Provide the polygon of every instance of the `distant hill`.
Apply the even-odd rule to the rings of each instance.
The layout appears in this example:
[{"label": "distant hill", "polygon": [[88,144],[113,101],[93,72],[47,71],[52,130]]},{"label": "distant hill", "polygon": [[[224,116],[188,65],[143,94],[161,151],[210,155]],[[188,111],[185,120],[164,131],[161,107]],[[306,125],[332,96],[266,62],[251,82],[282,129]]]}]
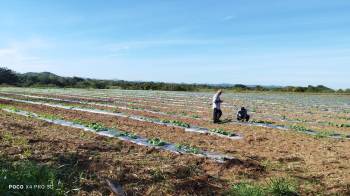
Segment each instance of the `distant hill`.
[{"label": "distant hill", "polygon": [[279,86],[244,85],[242,84],[229,84],[225,83],[219,84],[196,84],[174,83],[155,82],[137,81],[111,80],[104,80],[75,77],[62,77],[50,72],[30,72],[21,74],[8,69],[0,67],[0,84],[13,85],[23,87],[47,87],[70,88],[96,88],[100,89],[111,88],[138,90],[156,90],[179,91],[214,91],[220,88],[231,91],[266,91],[289,92],[299,92],[322,93],[350,93],[350,89],[340,90],[336,91],[323,85],[313,86],[310,85],[306,87],[290,86],[283,87]]},{"label": "distant hill", "polygon": [[28,72],[21,75],[30,76],[38,76],[53,77],[59,77],[59,76],[50,72]]}]

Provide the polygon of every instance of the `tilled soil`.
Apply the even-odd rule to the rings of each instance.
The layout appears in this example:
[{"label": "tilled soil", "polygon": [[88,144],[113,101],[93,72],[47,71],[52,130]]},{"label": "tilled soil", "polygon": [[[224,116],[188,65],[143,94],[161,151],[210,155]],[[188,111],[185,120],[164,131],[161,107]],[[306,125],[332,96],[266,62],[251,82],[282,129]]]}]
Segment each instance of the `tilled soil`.
[{"label": "tilled soil", "polygon": [[[302,119],[310,123],[301,122],[303,121],[297,122],[282,121],[274,119],[267,119],[275,124],[287,126],[296,125],[303,126],[309,129],[321,132],[325,131],[346,134],[350,133],[350,127],[341,127],[333,125],[328,125],[327,122],[333,122],[337,124],[347,123],[346,121],[339,119],[328,119],[319,115],[313,114],[313,119],[308,118],[310,117],[300,116],[300,114],[296,114],[292,119]],[[221,125],[213,125],[210,121],[210,112],[206,111],[201,112],[200,115],[203,117],[197,118],[187,118],[180,115],[167,115],[152,113],[146,111],[136,110],[123,109],[117,108],[116,109],[109,107],[99,106],[95,106],[87,104],[70,103],[70,105],[74,105],[88,107],[92,107],[98,109],[106,110],[111,111],[117,111],[125,113],[139,115],[156,118],[163,119],[176,119],[190,124],[195,125],[211,128],[217,128]],[[34,94],[36,95],[53,98],[58,98],[70,100],[81,101],[92,101],[101,102],[101,99],[93,98],[83,98],[72,96],[65,96],[63,95],[57,96],[46,94]],[[38,100],[42,99],[31,98],[27,98],[22,96],[7,95],[5,96],[13,97],[21,99]],[[111,102],[107,99],[102,99],[105,104],[107,102],[112,105],[120,106],[122,105]],[[181,109],[171,108],[172,111],[176,111],[177,114],[181,114]],[[224,113],[229,113],[231,116],[228,118],[233,118],[232,111],[224,111]],[[145,109],[148,105],[144,103],[141,107]],[[266,120],[264,119],[258,118],[254,120]],[[48,100],[43,99],[42,101],[47,102]],[[316,123],[318,122],[325,122],[323,123]],[[55,102],[54,100],[49,102]],[[316,120],[314,118],[318,119]]]},{"label": "tilled soil", "polygon": [[[95,114],[51,108],[46,106],[35,106],[5,101],[1,101],[1,103],[10,104],[29,111],[52,114],[62,116],[69,119],[75,119],[88,120],[92,122],[100,122],[108,126],[115,126],[148,138],[157,137],[172,142],[186,142],[204,149],[227,153],[239,158],[241,163],[246,166],[249,166],[247,170],[242,170],[238,171],[237,175],[232,175],[233,170],[230,167],[237,164],[228,163],[228,169],[219,173],[221,178],[231,182],[242,179],[242,175],[251,179],[257,179],[257,181],[273,176],[290,176],[299,180],[302,185],[302,191],[305,193],[314,193],[319,192],[332,194],[336,192],[340,193],[348,190],[350,182],[350,170],[349,165],[350,152],[347,150],[350,146],[350,142],[346,141],[330,139],[317,139],[296,133],[263,128],[237,126],[240,132],[245,136],[244,139],[236,141],[223,138],[218,138],[214,136],[200,135],[184,132],[180,129],[174,129],[158,125],[131,121],[124,118],[118,118],[105,115]],[[234,125],[226,125],[231,128]]]},{"label": "tilled soil", "polygon": [[[76,176],[68,176],[68,182],[64,182],[68,187],[70,182],[78,187],[70,188],[80,188],[79,192],[74,191],[70,194],[88,195],[107,195],[111,193],[110,189],[106,182],[107,179],[122,186],[123,190],[129,195],[162,195],[166,194],[177,195],[201,195],[211,193],[216,195],[228,189],[229,181],[221,178],[222,173],[228,173],[232,176],[238,176],[244,172],[255,177],[264,173],[263,168],[254,161],[244,161],[237,159],[225,164],[220,164],[206,159],[188,155],[179,155],[147,147],[141,147],[128,142],[124,142],[117,139],[104,137],[78,129],[55,125],[30,118],[7,113],[2,111],[0,115],[0,154],[11,162],[22,160],[24,148],[31,151],[31,155],[27,159],[40,164],[45,164],[55,168],[61,168],[75,174],[85,173],[83,179]],[[8,138],[9,133],[14,138],[26,139],[27,143],[19,145],[3,138]]]}]

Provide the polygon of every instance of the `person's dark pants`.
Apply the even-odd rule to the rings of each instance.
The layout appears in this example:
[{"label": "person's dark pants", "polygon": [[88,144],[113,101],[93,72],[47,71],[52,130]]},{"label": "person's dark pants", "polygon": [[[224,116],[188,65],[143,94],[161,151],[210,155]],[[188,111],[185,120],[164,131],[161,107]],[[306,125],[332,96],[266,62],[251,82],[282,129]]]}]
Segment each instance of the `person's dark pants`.
[{"label": "person's dark pants", "polygon": [[219,122],[219,120],[222,115],[222,111],[220,109],[214,108],[213,113],[213,122],[215,123]]}]

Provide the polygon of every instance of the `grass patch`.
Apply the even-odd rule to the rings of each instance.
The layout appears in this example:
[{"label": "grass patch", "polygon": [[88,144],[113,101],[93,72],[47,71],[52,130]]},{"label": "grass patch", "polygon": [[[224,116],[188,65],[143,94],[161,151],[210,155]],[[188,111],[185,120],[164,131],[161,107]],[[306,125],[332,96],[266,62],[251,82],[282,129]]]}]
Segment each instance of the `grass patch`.
[{"label": "grass patch", "polygon": [[232,186],[230,190],[229,190],[223,195],[232,196],[295,196],[299,195],[297,191],[297,184],[292,181],[288,179],[284,178],[275,178],[277,179],[272,179],[264,186],[256,184],[244,183],[239,183]]},{"label": "grass patch", "polygon": [[5,132],[2,137],[4,142],[11,146],[16,147],[22,148],[23,152],[21,155],[21,159],[25,159],[29,158],[32,154],[32,152],[29,146],[28,141],[26,138],[18,136],[13,136],[13,134],[9,132]]},{"label": "grass patch", "polygon": [[[11,163],[3,161],[3,158],[0,162],[1,167],[0,172],[0,191],[1,195],[64,195],[64,186],[58,178],[57,176],[58,172],[54,169],[47,166],[38,165],[30,161],[12,162]],[[9,185],[23,185],[23,190],[9,189]],[[34,189],[34,185],[43,185],[46,187],[42,189]],[[32,189],[29,188],[32,187]]]},{"label": "grass patch", "polygon": [[153,181],[158,182],[162,181],[166,179],[166,176],[165,171],[164,173],[161,169],[157,168],[158,169],[151,170],[150,173],[151,176]]},{"label": "grass patch", "polygon": [[263,196],[267,195],[265,192],[264,187],[262,187],[258,185],[254,185],[247,183],[240,183],[232,186],[232,188],[224,195],[231,196]]}]

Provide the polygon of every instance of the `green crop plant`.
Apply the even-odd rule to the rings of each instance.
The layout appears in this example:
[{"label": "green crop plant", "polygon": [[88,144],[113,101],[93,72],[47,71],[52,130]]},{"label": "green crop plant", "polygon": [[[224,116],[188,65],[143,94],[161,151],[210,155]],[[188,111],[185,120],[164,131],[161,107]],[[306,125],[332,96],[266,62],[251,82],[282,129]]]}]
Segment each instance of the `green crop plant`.
[{"label": "green crop plant", "polygon": [[185,116],[187,116],[187,113],[185,112],[181,112],[180,115]]},{"label": "green crop plant", "polygon": [[167,143],[158,138],[151,138],[153,139],[149,139],[148,142],[149,143],[152,145],[157,146],[163,146]]},{"label": "green crop plant", "polygon": [[274,122],[265,120],[251,120],[252,123],[256,123],[269,124],[274,124]]},{"label": "green crop plant", "polygon": [[174,120],[172,121],[171,122],[171,123],[176,125],[179,126],[188,128],[191,126],[189,124],[181,121]]},{"label": "green crop plant", "polygon": [[188,153],[199,154],[200,154],[200,149],[196,147],[184,144],[175,144],[175,146],[178,150],[182,150]]},{"label": "green crop plant", "polygon": [[323,122],[325,123],[321,123],[329,126],[332,126],[340,128],[346,127],[350,127],[350,124],[347,124],[343,123],[339,124],[332,122]]},{"label": "green crop plant", "polygon": [[78,119],[75,119],[71,121],[73,122],[73,123],[82,125],[86,126],[84,125],[90,124],[86,122]]},{"label": "green crop plant", "polygon": [[103,131],[107,131],[108,129],[101,124],[99,123],[91,123],[87,125],[87,127],[92,129],[98,132]]},{"label": "green crop plant", "polygon": [[[319,132],[314,136],[317,138],[324,138],[329,137],[335,135],[336,135],[336,133],[332,131],[321,131],[323,132]],[[344,138],[346,136],[341,134],[341,135],[339,136]]]},{"label": "green crop plant", "polygon": [[301,122],[308,122],[304,119],[297,118],[294,120]]},{"label": "green crop plant", "polygon": [[339,119],[348,120],[350,120],[350,117],[339,117]]},{"label": "green crop plant", "polygon": [[350,124],[339,124],[338,127],[350,127]]},{"label": "green crop plant", "polygon": [[225,130],[221,128],[217,128],[215,129],[211,129],[210,132],[212,132],[220,134],[227,136],[233,137],[231,136],[236,136],[236,134]]},{"label": "green crop plant", "polygon": [[133,139],[137,139],[137,136],[135,134],[127,132],[122,132],[118,135],[120,136],[129,137]]},{"label": "green crop plant", "polygon": [[163,119],[161,120],[160,121],[160,122],[165,123],[171,123],[171,124],[187,128],[191,127],[190,126],[190,124],[180,121],[176,120],[171,120]]},{"label": "green crop plant", "polygon": [[8,105],[2,104],[0,104],[0,109],[4,109],[8,108]]},{"label": "green crop plant", "polygon": [[195,114],[190,116],[193,118],[200,118],[200,116]]},{"label": "green crop plant", "polygon": [[292,129],[296,131],[304,132],[311,131],[303,126],[297,125],[292,125],[291,128]]},{"label": "green crop plant", "polygon": [[171,121],[170,120],[162,119],[161,118],[160,122],[165,123],[170,123]]},{"label": "green crop plant", "polygon": [[20,110],[13,106],[2,104],[0,104],[0,108],[2,109],[6,109],[16,112],[20,112]]},{"label": "green crop plant", "polygon": [[47,114],[43,114],[38,116],[44,118],[51,120],[56,120],[61,119],[59,117],[52,115]]}]

